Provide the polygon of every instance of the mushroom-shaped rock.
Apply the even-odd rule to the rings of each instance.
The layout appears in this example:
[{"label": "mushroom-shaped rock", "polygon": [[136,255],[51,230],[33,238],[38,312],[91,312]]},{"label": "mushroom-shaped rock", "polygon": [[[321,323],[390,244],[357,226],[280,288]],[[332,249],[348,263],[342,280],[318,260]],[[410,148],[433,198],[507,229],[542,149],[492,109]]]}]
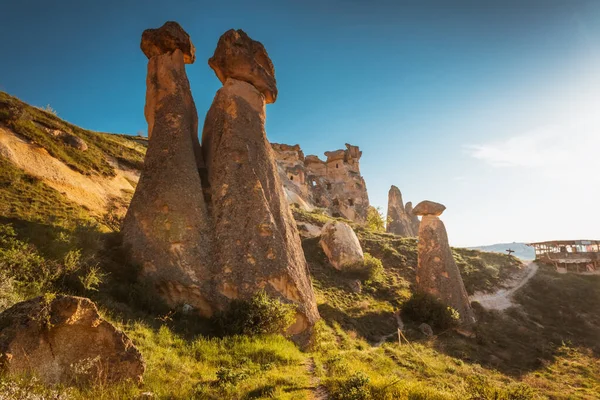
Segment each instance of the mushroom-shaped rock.
[{"label": "mushroom-shaped rock", "polygon": [[424,216],[428,215],[435,216],[439,216],[443,213],[446,208],[445,206],[439,203],[434,202],[426,200],[421,202],[416,206],[412,209],[412,213],[417,216]]},{"label": "mushroom-shaped rock", "polygon": [[206,116],[202,137],[202,149],[207,168],[214,236],[219,239],[215,242],[215,295],[210,301],[223,310],[233,299],[250,299],[258,290],[264,290],[270,295],[297,307],[296,321],[287,331],[299,343],[305,342],[319,316],[300,237],[285,195],[272,148],[267,138],[265,128],[267,92],[271,89],[264,85],[270,81],[274,90],[273,67],[262,46],[240,31],[228,31],[221,38],[211,64],[224,84],[218,91]]},{"label": "mushroom-shaped rock", "polygon": [[183,54],[184,63],[191,64],[195,62],[195,48],[191,41],[190,37],[177,22],[172,21],[168,21],[161,27],[157,29],[148,29],[144,31],[142,35],[141,48],[144,53],[149,59],[160,55],[173,52],[179,49]]},{"label": "mushroom-shaped rock", "polygon": [[141,276],[153,284],[165,302],[174,307],[184,303],[192,306],[205,316],[210,316],[214,311],[207,302],[212,286],[210,282],[212,262],[212,230],[204,199],[199,169],[203,164],[202,155],[198,137],[198,117],[186,72],[183,52],[178,48],[173,51],[150,57],[147,70],[145,115],[148,125],[149,142],[140,178],[125,218],[121,232],[124,246],[129,250],[132,261],[141,267]]},{"label": "mushroom-shaped rock", "polygon": [[346,268],[359,266],[364,263],[364,255],[358,238],[353,230],[347,223],[339,221],[329,221],[322,229],[322,235],[319,243],[334,268],[341,270]]},{"label": "mushroom-shaped rock", "polygon": [[277,91],[274,67],[263,45],[259,42],[251,39],[244,31],[231,29],[223,34],[220,38],[216,49],[212,58],[208,59],[208,64],[215,72],[220,81],[224,84],[228,78],[239,80],[252,84],[258,91],[264,95],[266,103],[275,103],[277,96]]},{"label": "mushroom-shaped rock", "polygon": [[[435,215],[423,215],[420,225],[418,240],[418,265],[416,273],[417,289],[434,296],[459,312],[461,324],[469,325],[475,322],[474,314],[459,270],[452,253],[444,223]],[[441,213],[438,206],[437,210]]]},{"label": "mushroom-shaped rock", "polygon": [[16,304],[0,314],[0,373],[5,373],[19,375],[32,373],[48,384],[65,384],[95,381],[100,377],[110,383],[129,380],[139,383],[145,370],[145,364],[140,353],[127,336],[108,322],[101,318],[94,303],[86,298],[60,295],[54,298],[40,297]]}]

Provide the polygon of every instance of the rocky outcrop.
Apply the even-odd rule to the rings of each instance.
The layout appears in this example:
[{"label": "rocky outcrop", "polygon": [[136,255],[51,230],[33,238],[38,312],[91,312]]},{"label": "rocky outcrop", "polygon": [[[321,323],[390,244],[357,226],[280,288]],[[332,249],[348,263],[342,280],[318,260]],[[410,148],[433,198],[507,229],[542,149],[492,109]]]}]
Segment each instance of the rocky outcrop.
[{"label": "rocky outcrop", "polygon": [[332,266],[338,270],[342,270],[348,268],[356,269],[364,264],[364,255],[358,238],[353,230],[347,223],[339,221],[331,220],[324,225],[319,243],[321,247],[327,256]]},{"label": "rocky outcrop", "polygon": [[262,288],[270,295],[297,305],[297,321],[290,327],[288,333],[295,335],[307,333],[319,317],[312,287],[298,232],[286,200],[272,150],[265,133],[265,104],[275,101],[277,91],[272,64],[261,44],[252,40],[242,31],[230,30],[222,36],[209,63],[224,85],[217,93],[207,114],[202,135],[202,146],[207,169],[215,238],[215,259],[218,270],[215,274],[215,301],[221,309],[232,299],[247,299]]},{"label": "rocky outcrop", "polygon": [[403,237],[411,237],[416,236],[416,232],[413,231],[413,224],[405,208],[400,190],[396,186],[392,185],[388,193],[388,202],[387,217],[386,232],[394,234]]},{"label": "rocky outcrop", "polygon": [[405,211],[410,221],[411,228],[414,236],[418,236],[419,226],[420,228],[420,221],[417,215],[414,215],[412,202],[407,202],[405,206]]},{"label": "rocky outcrop", "polygon": [[263,95],[267,104],[274,103],[277,97],[277,91],[274,67],[264,47],[260,42],[252,40],[244,31],[231,29],[223,34],[220,38],[213,56],[208,62],[210,67],[214,70],[221,83],[225,84],[229,78],[249,83]]},{"label": "rocky outcrop", "polygon": [[54,298],[40,297],[17,304],[0,314],[0,373],[19,375],[32,373],[48,384],[96,383],[100,382],[107,383],[130,380],[139,383],[145,370],[145,364],[140,353],[126,335],[99,316],[96,306],[89,299],[70,296],[58,296]]},{"label": "rocky outcrop", "polygon": [[452,254],[444,224],[438,217],[446,208],[441,204],[428,201],[420,202],[414,209],[413,214],[422,216],[418,239],[418,262],[416,282],[418,290],[431,294],[456,310],[460,315],[460,320],[463,325],[468,325],[474,323],[475,319],[463,281]]},{"label": "rocky outcrop", "polygon": [[129,248],[133,262],[140,264],[142,275],[154,284],[164,300],[171,306],[183,303],[193,306],[204,315],[211,315],[213,311],[207,300],[210,287],[208,280],[211,275],[212,257],[211,229],[203,196],[202,187],[198,169],[203,165],[197,132],[197,115],[184,65],[194,61],[194,48],[188,36],[178,24],[170,22],[159,29],[143,32],[141,48],[149,58],[148,66],[145,116],[148,123],[149,143],[141,176],[122,227],[124,245]]},{"label": "rocky outcrop", "polygon": [[327,158],[325,162],[314,155],[309,155],[305,157],[300,147],[273,143],[273,147],[281,177],[286,192],[295,194],[287,196],[290,203],[309,210],[315,207],[326,209],[333,216],[346,218],[353,221],[360,222],[366,221],[369,204],[369,200],[365,182],[360,173],[359,161],[362,154],[358,146],[346,145],[346,150],[337,150],[324,153]]}]

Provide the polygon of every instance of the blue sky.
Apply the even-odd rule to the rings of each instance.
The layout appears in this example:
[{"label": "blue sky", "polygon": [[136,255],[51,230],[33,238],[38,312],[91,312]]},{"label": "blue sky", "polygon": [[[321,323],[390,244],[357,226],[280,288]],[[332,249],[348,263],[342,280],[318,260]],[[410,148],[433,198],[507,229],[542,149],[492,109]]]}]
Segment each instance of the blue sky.
[{"label": "blue sky", "polygon": [[267,132],[271,142],[299,143],[308,155],[344,147],[346,142],[362,147],[361,167],[372,203],[385,209],[389,185],[398,185],[407,201],[435,200],[449,207],[443,216],[453,245],[474,245],[498,242],[578,238],[600,238],[600,160],[600,1],[569,0],[489,1],[243,1],[27,1],[4,3],[0,15],[0,88],[34,105],[51,105],[61,117],[92,130],[134,134],[147,129],[143,114],[147,60],[138,47],[142,31],[170,20],[178,21],[191,36],[196,48],[197,62],[186,67],[201,122],[220,83],[206,62],[213,52],[220,34],[231,28],[242,29],[265,45],[275,65],[279,91],[277,103],[267,106]]}]

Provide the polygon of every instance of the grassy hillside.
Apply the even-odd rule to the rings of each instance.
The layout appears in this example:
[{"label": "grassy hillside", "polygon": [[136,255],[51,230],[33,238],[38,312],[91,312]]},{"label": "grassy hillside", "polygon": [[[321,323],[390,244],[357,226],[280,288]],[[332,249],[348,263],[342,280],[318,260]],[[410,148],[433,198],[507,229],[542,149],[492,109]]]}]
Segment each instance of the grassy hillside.
[{"label": "grassy hillside", "polygon": [[[74,170],[84,174],[98,174],[106,176],[114,175],[114,168],[109,162],[109,156],[124,164],[134,168],[141,168],[146,148],[138,142],[142,138],[135,138],[125,135],[116,135],[90,131],[80,128],[61,119],[51,111],[31,106],[4,92],[0,92],[0,122],[16,133],[45,149],[53,156],[62,161]],[[63,137],[50,134],[54,129],[82,139],[88,146],[87,151],[81,151],[72,146],[65,143]]]},{"label": "grassy hillside", "polygon": [[[282,336],[225,336],[216,331],[212,322],[168,310],[148,294],[146,288],[135,281],[136,268],[126,263],[114,225],[69,201],[60,193],[19,170],[0,156],[0,311],[20,300],[49,292],[61,292],[91,297],[99,306],[104,317],[124,330],[139,348],[148,363],[143,385],[107,385],[99,380],[94,387],[46,388],[30,377],[0,379],[0,399],[42,398],[107,399],[135,399],[147,391],[162,399],[318,399],[325,393],[332,399],[585,399],[595,399],[600,391],[600,277],[559,275],[542,266],[539,273],[515,297],[519,306],[502,313],[486,311],[475,305],[478,320],[475,339],[450,330],[436,330],[430,339],[422,335],[417,327],[422,321],[402,317],[408,342],[398,345],[396,313],[412,295],[417,259],[415,239],[405,239],[355,226],[368,260],[368,273],[341,273],[329,266],[316,237],[302,240],[323,320],[316,327],[314,344],[304,352]],[[455,256],[469,292],[495,290],[522,265],[514,257],[455,248]],[[72,158],[73,168],[96,174],[111,173],[101,157],[115,157],[119,141],[127,139],[87,131],[88,146],[98,146],[97,160]],[[296,220],[321,225],[329,219],[324,215],[293,210]],[[121,155],[134,165],[136,159],[126,148]],[[67,163],[70,150],[55,154]],[[51,120],[73,129],[68,124],[48,115]],[[111,153],[102,148],[106,143],[114,147]],[[37,113],[26,107],[28,115]]]}]

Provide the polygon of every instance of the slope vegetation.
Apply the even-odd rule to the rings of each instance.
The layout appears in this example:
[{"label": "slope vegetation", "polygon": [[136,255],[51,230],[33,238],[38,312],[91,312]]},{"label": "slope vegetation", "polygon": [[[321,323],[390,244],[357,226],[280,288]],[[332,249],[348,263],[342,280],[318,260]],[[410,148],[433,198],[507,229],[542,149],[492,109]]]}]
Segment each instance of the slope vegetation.
[{"label": "slope vegetation", "polygon": [[[433,337],[425,337],[418,328],[422,321],[405,318],[397,313],[412,295],[417,261],[416,241],[355,226],[364,251],[368,252],[368,273],[346,273],[333,270],[318,244],[318,237],[302,239],[323,321],[317,325],[313,347],[303,352],[282,336],[226,336],[216,330],[213,322],[168,309],[147,294],[147,288],[135,281],[136,267],[128,264],[118,236],[119,214],[109,209],[87,207],[34,168],[39,159],[33,159],[27,167],[15,160],[31,150],[11,142],[5,145],[0,153],[0,311],[21,300],[48,292],[62,292],[90,297],[98,304],[106,318],[124,330],[139,348],[148,365],[143,385],[107,385],[100,380],[93,387],[45,388],[33,378],[0,379],[0,399],[54,398],[95,399],[137,399],[146,391],[161,399],[306,399],[327,397],[333,399],[595,399],[600,391],[600,289],[600,276],[558,275],[545,266],[513,296],[517,306],[500,313],[475,306],[479,321],[473,338],[451,330],[435,330]],[[0,104],[0,127],[29,146],[33,146],[80,176],[104,180],[117,179],[120,169],[138,169],[144,149],[137,139],[85,131],[2,93]],[[491,292],[503,287],[508,279],[523,268],[518,259],[509,256],[456,248],[454,255],[463,275],[468,292]],[[34,134],[16,126],[23,123],[30,128],[40,121],[80,136],[93,151],[83,156],[53,137],[43,137],[44,129]],[[321,226],[330,218],[318,212],[293,211],[298,224]],[[397,327],[403,325],[402,345],[398,343]],[[119,197],[123,210],[128,200],[125,192]],[[15,122],[14,108],[24,111]]]}]

